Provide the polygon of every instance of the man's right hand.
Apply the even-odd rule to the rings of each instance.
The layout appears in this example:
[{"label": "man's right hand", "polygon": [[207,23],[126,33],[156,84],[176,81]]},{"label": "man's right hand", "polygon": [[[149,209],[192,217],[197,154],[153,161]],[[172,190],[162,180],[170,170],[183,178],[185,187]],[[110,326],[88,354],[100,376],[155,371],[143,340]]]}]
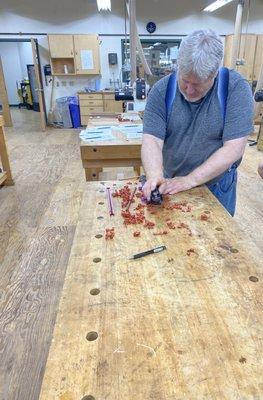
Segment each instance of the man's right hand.
[{"label": "man's right hand", "polygon": [[158,176],[160,177],[149,178],[145,183],[142,189],[144,197],[148,198],[147,199],[147,201],[150,201],[151,196],[151,192],[165,182],[165,178],[162,176]]}]

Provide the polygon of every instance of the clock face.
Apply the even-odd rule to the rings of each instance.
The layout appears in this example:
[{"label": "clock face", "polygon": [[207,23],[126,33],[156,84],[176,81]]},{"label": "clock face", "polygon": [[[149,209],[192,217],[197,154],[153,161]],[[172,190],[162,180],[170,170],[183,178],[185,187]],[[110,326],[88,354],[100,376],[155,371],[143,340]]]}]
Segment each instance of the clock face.
[{"label": "clock face", "polygon": [[152,21],[150,22],[148,22],[146,26],[147,31],[150,33],[154,33],[156,29],[156,24]]}]

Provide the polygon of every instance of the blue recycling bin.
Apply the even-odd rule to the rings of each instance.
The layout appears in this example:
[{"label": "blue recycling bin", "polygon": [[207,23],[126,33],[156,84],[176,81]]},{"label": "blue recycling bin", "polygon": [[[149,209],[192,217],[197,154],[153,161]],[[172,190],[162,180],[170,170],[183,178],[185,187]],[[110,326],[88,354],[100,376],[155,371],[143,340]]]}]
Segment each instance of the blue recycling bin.
[{"label": "blue recycling bin", "polygon": [[76,96],[70,96],[72,97],[68,97],[68,102],[71,119],[73,128],[77,128],[81,126],[80,110],[78,97]]}]

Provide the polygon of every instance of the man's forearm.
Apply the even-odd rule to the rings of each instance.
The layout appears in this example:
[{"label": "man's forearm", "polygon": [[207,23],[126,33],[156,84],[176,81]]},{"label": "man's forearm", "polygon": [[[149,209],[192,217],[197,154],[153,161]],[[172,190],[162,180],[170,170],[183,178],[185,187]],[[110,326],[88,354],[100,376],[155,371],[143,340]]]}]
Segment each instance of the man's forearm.
[{"label": "man's forearm", "polygon": [[242,157],[245,148],[246,138],[241,141],[237,142],[237,146],[224,146],[218,150],[213,154],[202,164],[194,170],[188,175],[189,179],[193,181],[193,186],[198,186],[207,182],[213,179],[221,174],[225,171],[237,160]]},{"label": "man's forearm", "polygon": [[141,154],[143,165],[147,178],[150,179],[163,176],[163,158],[162,153],[163,141],[153,136],[154,135],[144,134],[143,137],[142,147]]}]

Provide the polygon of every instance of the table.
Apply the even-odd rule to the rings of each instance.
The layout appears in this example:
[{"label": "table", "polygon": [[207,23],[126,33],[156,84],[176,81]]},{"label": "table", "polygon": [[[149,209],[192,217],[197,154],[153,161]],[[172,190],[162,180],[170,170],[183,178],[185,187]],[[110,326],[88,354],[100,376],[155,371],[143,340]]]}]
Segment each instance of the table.
[{"label": "table", "polygon": [[[115,141],[111,141],[81,142],[80,148],[82,163],[85,170],[86,181],[99,180],[99,174],[103,168],[110,167],[134,167],[135,171],[138,176],[140,175],[140,168],[142,164],[141,159],[141,139],[127,139],[117,129],[112,132],[116,139]],[[103,114],[92,114],[88,126],[113,125],[119,126],[127,124],[129,122],[120,122],[116,119],[118,114],[101,113]],[[136,121],[131,123],[136,124]],[[142,122],[137,122],[139,125]]]},{"label": "table", "polygon": [[[164,400],[187,399],[201,400],[263,399],[262,308],[262,259],[257,249],[239,229],[235,222],[205,187],[197,188],[171,197],[171,202],[162,207],[151,208],[145,212],[146,217],[156,224],[154,229],[147,229],[139,225],[124,225],[121,215],[121,200],[113,197],[115,215],[110,217],[105,196],[107,184],[113,189],[123,186],[123,182],[108,183],[89,182],[84,196],[59,307],[51,346],[44,376],[40,400]],[[161,244],[168,246],[166,251],[136,260],[128,260],[131,255]],[[105,229],[115,228],[115,238],[107,240],[104,236]],[[141,231],[141,237],[134,237],[134,231]],[[161,235],[153,234],[163,232],[164,226],[169,233]],[[136,203],[130,206],[132,212],[139,200],[136,196]],[[133,190],[134,182],[128,186]]]}]

